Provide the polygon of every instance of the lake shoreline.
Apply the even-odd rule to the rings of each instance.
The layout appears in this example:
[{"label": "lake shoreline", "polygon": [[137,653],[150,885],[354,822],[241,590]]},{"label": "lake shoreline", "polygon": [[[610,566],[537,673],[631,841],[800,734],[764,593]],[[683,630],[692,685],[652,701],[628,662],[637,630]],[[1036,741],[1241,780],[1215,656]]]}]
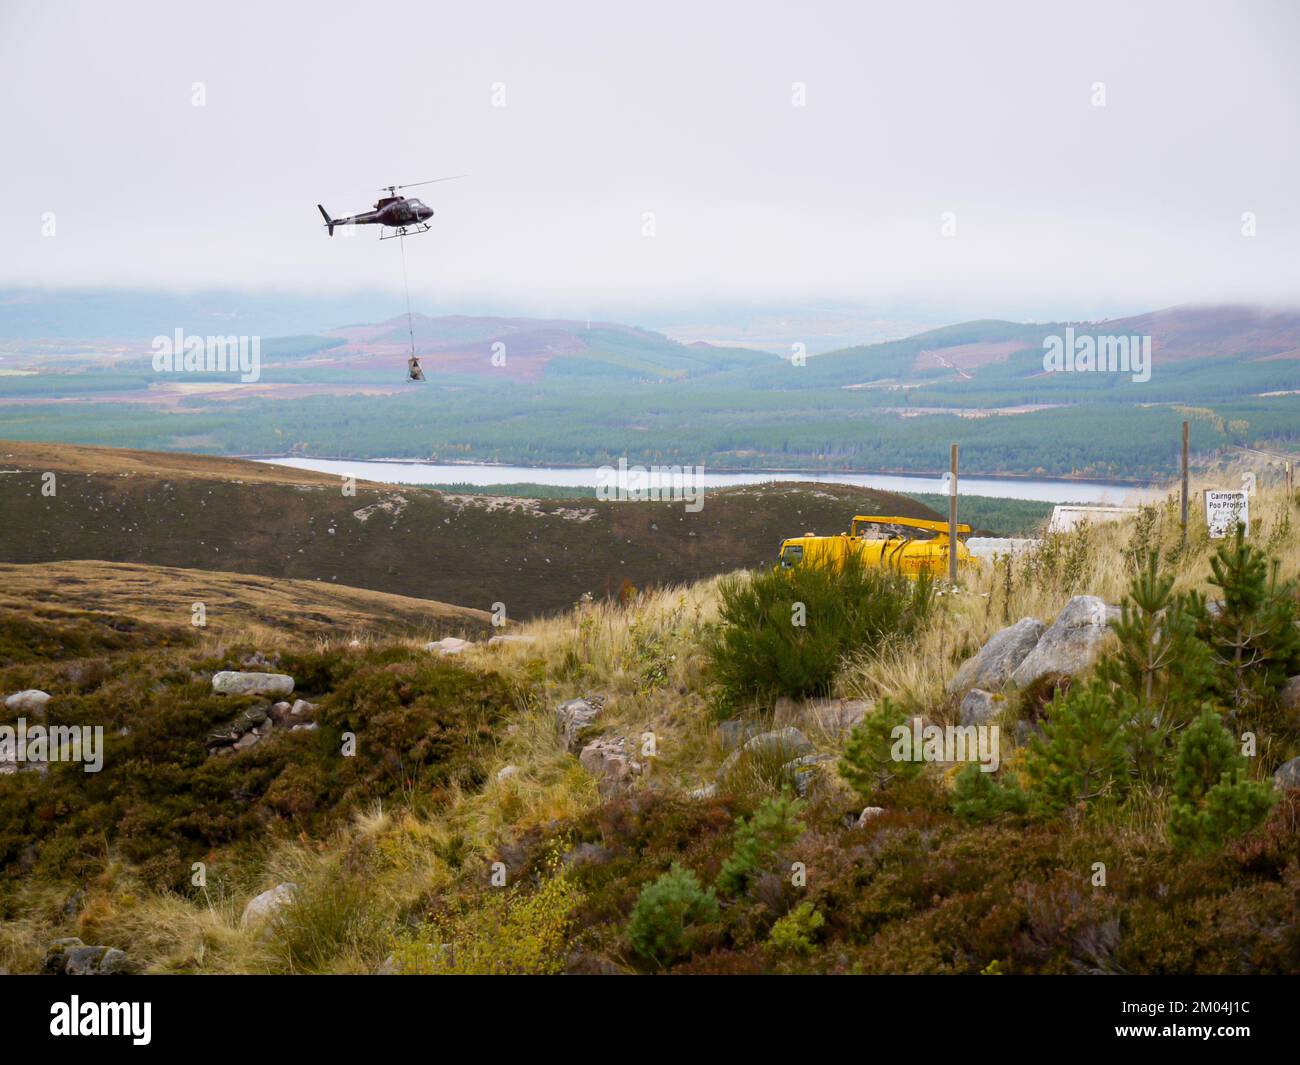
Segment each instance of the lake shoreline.
[{"label": "lake shoreline", "polygon": [[[222,455],[227,458],[278,464],[301,461],[339,462],[372,464],[379,463],[411,466],[450,467],[470,469],[551,470],[583,471],[597,468],[590,465],[553,462],[538,466],[516,463],[479,461],[435,460],[390,457],[362,458],[347,456],[299,455],[278,453]],[[722,475],[794,475],[800,478],[851,476],[879,476],[940,479],[948,473],[948,469],[920,470],[901,468],[890,469],[882,468],[821,469],[817,470],[783,467],[722,467],[706,466],[707,473]],[[1147,479],[1113,478],[1102,479],[1087,477],[1024,473],[989,473],[961,470],[958,478],[994,481],[1076,484],[1115,489],[1152,490],[1158,488],[1158,482]],[[648,468],[652,463],[638,463]],[[669,467],[671,463],[657,463]]]}]

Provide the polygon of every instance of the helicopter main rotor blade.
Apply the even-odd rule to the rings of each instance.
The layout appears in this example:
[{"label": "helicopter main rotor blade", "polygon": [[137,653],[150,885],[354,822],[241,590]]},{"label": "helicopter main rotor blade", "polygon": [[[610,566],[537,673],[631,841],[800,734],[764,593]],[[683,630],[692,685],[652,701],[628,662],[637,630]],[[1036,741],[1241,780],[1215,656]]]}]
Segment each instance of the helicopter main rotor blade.
[{"label": "helicopter main rotor blade", "polygon": [[454,175],[447,177],[443,177],[422,182],[391,186],[387,186],[379,191],[385,191],[423,186],[428,184],[467,177],[469,175]]}]

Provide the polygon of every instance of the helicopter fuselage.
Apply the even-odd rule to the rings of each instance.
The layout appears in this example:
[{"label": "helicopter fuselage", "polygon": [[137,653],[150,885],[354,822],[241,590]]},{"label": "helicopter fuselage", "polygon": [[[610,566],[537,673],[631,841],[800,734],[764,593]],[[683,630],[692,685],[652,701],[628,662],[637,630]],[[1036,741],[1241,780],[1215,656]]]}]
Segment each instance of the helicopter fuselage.
[{"label": "helicopter fuselage", "polygon": [[401,197],[386,197],[379,200],[372,210],[353,216],[327,220],[332,232],[334,226],[349,224],[356,225],[381,225],[398,229],[424,224],[435,212],[417,199]]}]

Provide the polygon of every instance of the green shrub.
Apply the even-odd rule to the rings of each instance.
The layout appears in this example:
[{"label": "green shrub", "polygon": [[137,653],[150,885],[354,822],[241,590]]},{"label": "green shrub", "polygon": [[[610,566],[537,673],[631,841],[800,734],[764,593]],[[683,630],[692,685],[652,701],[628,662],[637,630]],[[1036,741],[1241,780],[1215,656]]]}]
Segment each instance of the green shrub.
[{"label": "green shrub", "polygon": [[664,968],[693,953],[699,928],[717,920],[720,913],[714,889],[704,890],[694,873],[675,864],[672,868],[642,890],[634,907],[628,929],[630,941],[637,953]]},{"label": "green shrub", "polygon": [[953,796],[953,810],[957,816],[970,823],[991,821],[1004,814],[1024,815],[1029,809],[1029,796],[1020,786],[1015,776],[1008,771],[1001,774],[984,773],[977,763],[970,763],[956,778]]},{"label": "green shrub", "polygon": [[1173,594],[1174,575],[1159,573],[1156,551],[1151,553],[1132,583],[1119,618],[1111,624],[1118,638],[1117,649],[1098,664],[1097,675],[1126,725],[1131,762],[1137,774],[1150,781],[1159,779],[1168,763],[1169,748],[1175,729],[1186,724],[1195,708],[1213,693],[1214,671],[1209,648],[1197,638],[1187,599]]},{"label": "green shrub", "polygon": [[778,852],[792,844],[803,832],[805,826],[797,819],[803,805],[797,800],[783,795],[764,801],[751,819],[740,818],[737,822],[732,852],[723,865],[716,882],[717,889],[726,895],[738,895],[745,890],[751,878],[763,868]]},{"label": "green shrub", "polygon": [[813,950],[815,937],[825,923],[825,919],[810,901],[804,901],[774,924],[770,933],[769,944],[772,949],[781,952],[799,954],[808,954]]},{"label": "green shrub", "polygon": [[1218,673],[1218,692],[1225,704],[1239,710],[1273,702],[1289,676],[1300,671],[1300,609],[1295,582],[1278,581],[1278,562],[1245,541],[1239,525],[1234,538],[1220,545],[1211,561],[1212,576],[1209,582],[1220,589],[1221,599],[1215,610],[1199,595],[1192,600],[1198,636],[1210,647]]},{"label": "green shrub", "polygon": [[1169,826],[1171,842],[1178,848],[1199,852],[1208,851],[1259,826],[1278,797],[1270,783],[1249,780],[1245,777],[1246,761],[1237,751],[1232,735],[1221,725],[1218,714],[1207,710],[1183,733],[1173,776],[1173,798]]},{"label": "green shrub", "polygon": [[921,629],[933,604],[932,582],[924,576],[914,580],[890,571],[869,568],[856,556],[850,556],[842,567],[808,564],[723,579],[720,586],[720,620],[705,637],[705,652],[710,674],[732,705],[782,696],[797,698],[827,694],[845,654],[875,650],[891,639],[905,637]]},{"label": "green shrub", "polygon": [[1083,806],[1127,783],[1128,757],[1123,703],[1112,699],[1099,683],[1090,683],[1053,700],[1043,727],[1043,735],[1031,739],[1025,767],[1034,808],[1045,813]]},{"label": "green shrub", "polygon": [[583,894],[551,857],[540,885],[530,893],[518,886],[507,889],[491,889],[435,917],[418,935],[396,941],[393,953],[395,967],[403,974],[428,975],[508,975],[555,974],[562,971],[574,912],[583,902]]},{"label": "green shrub", "polygon": [[895,741],[892,733],[899,727],[910,727],[908,714],[886,697],[854,727],[846,743],[839,765],[840,776],[866,801],[897,783],[917,779],[924,767],[924,762],[895,759],[893,752]]}]

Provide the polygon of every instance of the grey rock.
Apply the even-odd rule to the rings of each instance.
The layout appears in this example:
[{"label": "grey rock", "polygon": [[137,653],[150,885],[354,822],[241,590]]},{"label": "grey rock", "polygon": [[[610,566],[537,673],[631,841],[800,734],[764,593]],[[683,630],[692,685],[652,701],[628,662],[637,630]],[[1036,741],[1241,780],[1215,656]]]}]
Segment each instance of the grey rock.
[{"label": "grey rock", "polygon": [[1300,675],[1290,677],[1279,692],[1280,703],[1282,707],[1288,710],[1300,710]]},{"label": "grey rock", "polygon": [[295,700],[290,709],[291,716],[300,717],[308,715],[312,713],[317,709],[316,705],[303,699]]},{"label": "grey rock", "polygon": [[79,937],[64,937],[52,941],[47,948],[43,963],[43,971],[48,974],[59,974],[64,972],[68,953],[74,949],[86,946]]},{"label": "grey rock", "polygon": [[516,765],[510,764],[501,768],[496,774],[496,781],[502,782],[518,775],[520,768]]},{"label": "grey rock", "polygon": [[872,705],[868,700],[828,698],[813,699],[800,703],[786,697],[777,701],[773,722],[779,727],[794,726],[819,729],[833,735],[845,735],[866,716]]},{"label": "grey rock", "polygon": [[119,949],[100,945],[96,946],[69,946],[62,953],[62,969],[54,969],[66,975],[111,975],[128,973],[131,968],[126,954]]},{"label": "grey rock", "polygon": [[1036,646],[1045,630],[1043,622],[1027,617],[993,635],[975,655],[964,661],[946,687],[950,694],[976,687],[987,690],[998,690],[1004,687],[1015,671]]},{"label": "grey rock", "polygon": [[317,730],[319,726],[317,722],[311,722],[307,723],[301,723],[292,725],[290,729],[291,732],[303,731],[312,731]]},{"label": "grey rock", "polygon": [[1046,674],[1078,674],[1091,665],[1110,630],[1108,623],[1109,611],[1107,604],[1098,597],[1082,595],[1073,597],[1062,610],[1051,626],[1042,635],[1037,644],[1014,671],[1011,678],[1013,683],[1022,688]]},{"label": "grey rock", "polygon": [[739,718],[722,721],[716,728],[724,751],[729,753],[763,731],[763,727],[757,723]]},{"label": "grey rock", "polygon": [[260,923],[293,901],[297,888],[295,883],[285,882],[254,897],[247,904],[241,916],[241,926],[246,928]]},{"label": "grey rock", "polygon": [[458,655],[473,646],[472,642],[457,637],[449,637],[426,644],[426,650],[443,655]]},{"label": "grey rock", "polygon": [[205,740],[209,747],[225,747],[236,745],[241,739],[269,723],[268,707],[256,706],[244,710],[230,722],[209,732]]},{"label": "grey rock", "polygon": [[976,688],[968,691],[961,701],[959,712],[959,723],[963,726],[974,725],[978,726],[991,724],[999,717],[1006,702],[988,691]]},{"label": "grey rock", "polygon": [[503,634],[493,636],[488,639],[488,647],[495,647],[507,645],[528,645],[536,642],[536,637],[524,635],[520,635]]},{"label": "grey rock", "polygon": [[561,740],[566,750],[573,752],[578,751],[580,733],[594,722],[601,711],[599,703],[581,698],[565,701],[556,708],[556,721]]},{"label": "grey rock", "polygon": [[723,780],[744,756],[781,758],[786,762],[812,752],[812,745],[801,731],[791,726],[781,729],[759,733],[748,740],[739,748],[727,756],[718,772],[718,780]]},{"label": "grey rock", "polygon": [[272,705],[267,712],[270,719],[277,727],[286,728],[290,727],[295,721],[291,706],[288,702],[282,701]]},{"label": "grey rock", "polygon": [[288,695],[292,693],[294,686],[294,678],[283,674],[252,672],[220,671],[212,677],[213,692],[236,695],[259,694]]},{"label": "grey rock", "polygon": [[48,693],[35,689],[28,689],[9,695],[4,702],[6,709],[12,713],[40,715],[44,713],[46,705],[51,697]]},{"label": "grey rock", "polygon": [[876,806],[868,806],[863,809],[856,822],[857,827],[861,827],[865,825],[870,821],[880,816],[886,812],[885,808]]},{"label": "grey rock", "polygon": [[597,739],[584,746],[579,756],[579,762],[587,771],[597,778],[602,793],[609,793],[627,787],[642,770],[642,766],[627,753],[627,740],[622,737]]},{"label": "grey rock", "polygon": [[1300,756],[1281,765],[1274,773],[1272,778],[1276,787],[1282,790],[1295,789],[1300,789]]},{"label": "grey rock", "polygon": [[783,766],[783,772],[791,782],[798,796],[803,798],[807,795],[820,771],[819,766],[835,760],[833,756],[824,754],[809,754],[794,760]]}]

